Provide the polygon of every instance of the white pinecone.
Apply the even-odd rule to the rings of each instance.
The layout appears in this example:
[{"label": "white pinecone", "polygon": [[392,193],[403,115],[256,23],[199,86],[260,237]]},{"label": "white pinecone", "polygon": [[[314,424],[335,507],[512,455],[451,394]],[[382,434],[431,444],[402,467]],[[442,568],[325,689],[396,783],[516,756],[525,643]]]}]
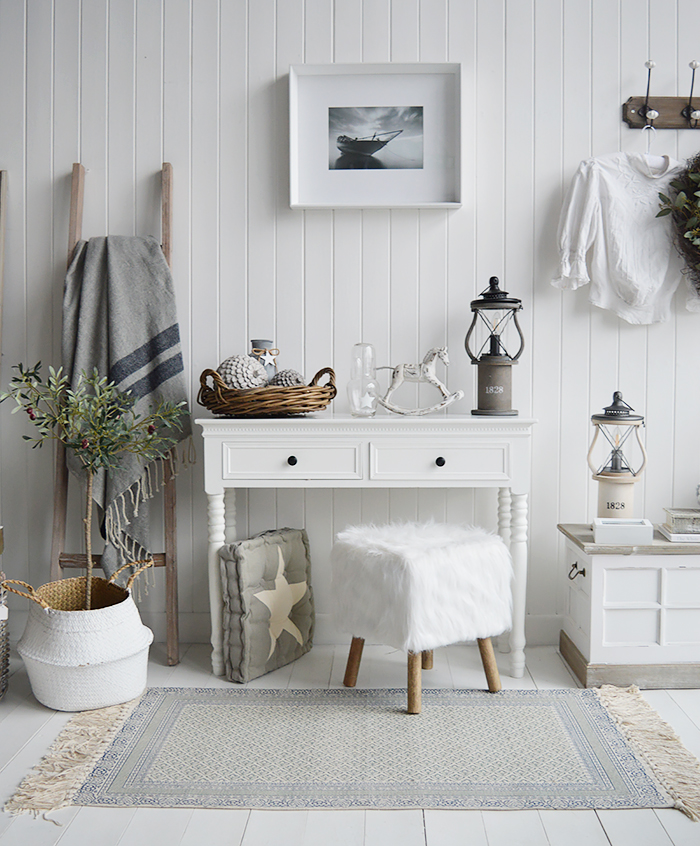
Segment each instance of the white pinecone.
[{"label": "white pinecone", "polygon": [[292,369],[286,369],[276,373],[269,381],[269,385],[273,386],[290,387],[305,386],[305,381],[301,374]]},{"label": "white pinecone", "polygon": [[236,355],[227,359],[218,366],[217,371],[228,388],[240,390],[261,387],[267,384],[267,374],[265,368],[259,361],[247,355]]}]

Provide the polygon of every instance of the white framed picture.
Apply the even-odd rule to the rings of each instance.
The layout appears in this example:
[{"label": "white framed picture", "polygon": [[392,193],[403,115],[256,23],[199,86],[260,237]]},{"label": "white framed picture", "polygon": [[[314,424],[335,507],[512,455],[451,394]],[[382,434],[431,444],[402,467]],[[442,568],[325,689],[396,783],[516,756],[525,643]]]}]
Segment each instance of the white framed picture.
[{"label": "white framed picture", "polygon": [[290,128],[290,208],[455,208],[461,206],[460,136],[461,67],[458,63],[414,64],[372,64],[291,65],[289,76]]}]

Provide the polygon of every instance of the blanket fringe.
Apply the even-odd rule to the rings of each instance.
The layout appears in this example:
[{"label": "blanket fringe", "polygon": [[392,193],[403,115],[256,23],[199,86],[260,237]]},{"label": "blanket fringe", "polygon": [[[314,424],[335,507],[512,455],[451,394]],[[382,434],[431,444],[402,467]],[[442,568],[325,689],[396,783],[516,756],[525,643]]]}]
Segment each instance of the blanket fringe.
[{"label": "blanket fringe", "polygon": [[183,451],[182,458],[178,454],[177,446],[172,447],[161,460],[152,462],[145,467],[141,476],[109,505],[105,513],[104,524],[106,541],[120,551],[125,560],[137,560],[150,557],[150,552],[128,535],[127,531],[130,520],[127,508],[128,503],[134,516],[138,516],[139,506],[152,498],[164,487],[166,478],[165,465],[171,476],[178,476],[181,467],[189,467],[196,459],[192,437],[188,439],[189,444]]},{"label": "blanket fringe", "polygon": [[15,793],[4,806],[5,812],[14,815],[32,813],[36,816],[58,810],[71,805],[73,797],[140,700],[140,697],[126,703],[95,710],[80,712],[70,719],[49,750],[39,763],[24,779]]},{"label": "blanket fringe", "polygon": [[660,783],[675,801],[675,807],[697,822],[700,817],[700,762],[687,750],[673,730],[644,699],[637,686],[622,688],[611,685],[604,685],[596,692],[632,747],[651,768]]}]

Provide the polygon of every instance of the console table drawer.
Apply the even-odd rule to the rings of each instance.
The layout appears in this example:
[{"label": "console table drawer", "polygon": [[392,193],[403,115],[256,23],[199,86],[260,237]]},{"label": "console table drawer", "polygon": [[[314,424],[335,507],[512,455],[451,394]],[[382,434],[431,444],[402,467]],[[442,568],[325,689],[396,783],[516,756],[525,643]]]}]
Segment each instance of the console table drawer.
[{"label": "console table drawer", "polygon": [[436,439],[436,446],[426,446],[425,441],[402,440],[370,443],[370,479],[399,481],[404,480],[427,481],[436,483],[462,481],[496,483],[500,481],[507,483],[510,477],[508,444],[495,442],[454,442],[440,446]]},{"label": "console table drawer", "polygon": [[298,479],[310,480],[317,479],[339,480],[362,479],[362,465],[360,444],[355,442],[335,442],[329,446],[317,441],[290,441],[283,444],[277,439],[274,444],[260,442],[222,443],[222,479],[227,480],[242,479],[280,481]]}]

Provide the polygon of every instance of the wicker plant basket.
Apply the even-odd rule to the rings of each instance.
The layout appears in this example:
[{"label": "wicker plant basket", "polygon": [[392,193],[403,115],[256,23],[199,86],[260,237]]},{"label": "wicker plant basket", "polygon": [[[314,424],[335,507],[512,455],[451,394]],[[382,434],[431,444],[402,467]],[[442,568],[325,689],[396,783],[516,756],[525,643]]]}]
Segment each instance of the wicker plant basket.
[{"label": "wicker plant basket", "polygon": [[8,590],[32,600],[25,630],[17,645],[17,649],[25,664],[33,693],[38,701],[50,708],[65,711],[92,710],[126,702],[140,695],[146,687],[148,651],[153,638],[151,630],[144,626],[129,589],[139,569],[130,577],[126,589],[102,578],[92,577],[92,609],[83,611],[86,577],[71,578],[48,583],[36,589],[19,580],[6,580],[2,583]]},{"label": "wicker plant basket", "polygon": [[[324,368],[318,372],[308,386],[290,387],[267,386],[245,390],[238,390],[227,387],[217,372],[211,369],[204,370],[200,377],[200,389],[198,395],[198,402],[218,416],[227,417],[280,417],[306,414],[324,410],[336,395],[335,374],[331,368]],[[327,374],[328,382],[324,385],[318,385],[319,381]]]}]

